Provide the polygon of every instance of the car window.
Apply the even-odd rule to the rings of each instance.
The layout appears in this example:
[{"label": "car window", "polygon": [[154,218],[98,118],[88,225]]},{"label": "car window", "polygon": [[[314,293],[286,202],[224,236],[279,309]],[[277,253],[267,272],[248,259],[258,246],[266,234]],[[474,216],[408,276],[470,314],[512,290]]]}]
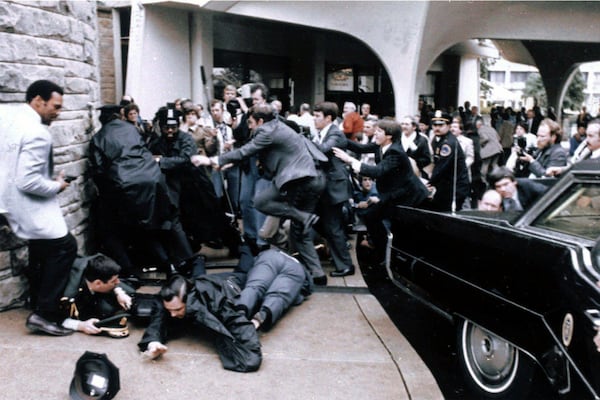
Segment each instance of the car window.
[{"label": "car window", "polygon": [[573,185],[543,213],[534,221],[532,225],[538,227],[582,237],[594,240],[600,236],[600,188],[597,184],[587,183],[578,183]]}]

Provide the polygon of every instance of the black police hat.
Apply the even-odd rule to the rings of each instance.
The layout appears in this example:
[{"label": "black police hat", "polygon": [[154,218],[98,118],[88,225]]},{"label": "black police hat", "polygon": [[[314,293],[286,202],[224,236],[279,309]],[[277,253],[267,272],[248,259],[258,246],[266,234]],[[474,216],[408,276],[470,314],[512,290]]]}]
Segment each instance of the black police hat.
[{"label": "black police hat", "polygon": [[121,106],[114,104],[107,104],[97,108],[100,112],[99,120],[103,125],[120,115]]},{"label": "black police hat", "polygon": [[120,389],[119,374],[118,368],[107,358],[106,354],[102,354],[86,351],[77,362],[73,378],[70,385],[69,393],[71,400],[88,400],[92,399],[103,400],[108,400],[113,398]]},{"label": "black police hat", "polygon": [[122,106],[115,104],[104,104],[96,109],[101,111],[101,113],[119,113]]},{"label": "black police hat", "polygon": [[449,114],[440,110],[436,110],[431,119],[431,123],[434,125],[437,125],[450,124],[451,120],[451,118]]},{"label": "black police hat", "polygon": [[165,107],[161,107],[156,113],[155,117],[158,121],[160,126],[179,126],[179,118],[183,115],[179,110],[172,108]]}]

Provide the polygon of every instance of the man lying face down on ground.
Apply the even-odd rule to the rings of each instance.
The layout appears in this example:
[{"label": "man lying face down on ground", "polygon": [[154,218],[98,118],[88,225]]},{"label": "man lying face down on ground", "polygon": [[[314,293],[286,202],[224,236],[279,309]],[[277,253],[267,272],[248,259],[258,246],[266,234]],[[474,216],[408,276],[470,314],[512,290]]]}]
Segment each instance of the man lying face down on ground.
[{"label": "man lying face down on ground", "polygon": [[312,282],[305,268],[294,258],[277,249],[269,249],[262,252],[252,261],[250,249],[243,249],[239,265],[234,272],[204,275],[197,278],[192,282],[178,275],[173,276],[162,288],[154,305],[150,323],[138,345],[140,350],[150,358],[156,359],[167,351],[166,343],[172,333],[179,333],[187,331],[190,325],[200,329],[201,334],[208,334],[213,337],[224,368],[240,372],[252,372],[258,369],[262,360],[261,346],[258,338],[257,329],[270,329],[289,307],[301,303],[312,290]]}]

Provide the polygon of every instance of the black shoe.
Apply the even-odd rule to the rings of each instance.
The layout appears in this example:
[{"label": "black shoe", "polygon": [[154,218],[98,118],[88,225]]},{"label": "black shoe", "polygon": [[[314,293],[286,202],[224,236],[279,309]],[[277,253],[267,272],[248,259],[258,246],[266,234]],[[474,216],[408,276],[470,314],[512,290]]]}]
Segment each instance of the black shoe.
[{"label": "black shoe", "polygon": [[317,277],[313,277],[313,280],[314,284],[319,286],[323,286],[327,285],[327,276],[325,275]]},{"label": "black shoe", "polygon": [[55,323],[50,322],[38,315],[38,314],[33,313],[26,319],[26,327],[34,332],[39,331],[46,333],[50,335],[59,336],[64,336],[72,334],[73,330],[62,327]]},{"label": "black shoe", "polygon": [[303,230],[302,234],[305,236],[309,234],[310,233],[313,226],[313,225],[317,223],[319,219],[319,216],[315,214],[310,214],[310,215],[304,222]]},{"label": "black shoe", "polygon": [[352,267],[346,268],[340,271],[334,271],[330,272],[330,276],[333,277],[342,277],[352,275],[354,275],[355,271],[355,269],[352,265]]}]

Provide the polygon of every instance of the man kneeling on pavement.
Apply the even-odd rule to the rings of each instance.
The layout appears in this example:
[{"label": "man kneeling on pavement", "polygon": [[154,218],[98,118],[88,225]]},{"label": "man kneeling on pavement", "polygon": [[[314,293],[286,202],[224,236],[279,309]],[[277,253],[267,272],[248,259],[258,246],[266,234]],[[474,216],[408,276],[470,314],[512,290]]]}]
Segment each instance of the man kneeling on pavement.
[{"label": "man kneeling on pavement", "polygon": [[[290,306],[300,304],[312,290],[312,281],[306,269],[294,258],[278,250],[268,249],[262,252],[254,259],[242,256],[239,264],[234,272],[199,276],[192,282],[179,275],[174,275],[162,288],[154,305],[150,323],[138,345],[140,350],[149,358],[156,359],[167,351],[166,343],[170,334],[185,331],[189,323],[214,337],[217,350],[224,368],[240,372],[251,372],[259,369],[262,359],[261,348],[257,333],[257,329],[269,329],[283,314]],[[251,254],[249,250],[242,250],[242,254]],[[245,290],[240,289],[245,283]]]}]

